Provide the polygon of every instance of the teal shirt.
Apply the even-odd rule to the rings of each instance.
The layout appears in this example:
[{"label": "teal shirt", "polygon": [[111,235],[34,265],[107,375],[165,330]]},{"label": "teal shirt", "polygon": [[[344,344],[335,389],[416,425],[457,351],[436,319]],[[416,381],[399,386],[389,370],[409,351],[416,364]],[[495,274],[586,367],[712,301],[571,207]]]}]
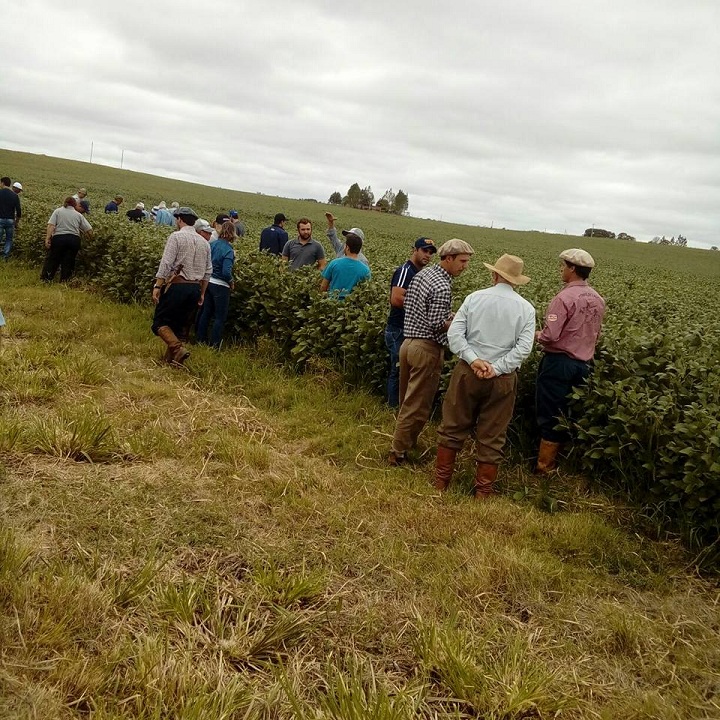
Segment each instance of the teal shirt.
[{"label": "teal shirt", "polygon": [[370,278],[371,274],[370,268],[359,260],[347,257],[341,257],[331,261],[322,272],[322,277],[329,281],[328,293],[336,293],[339,299],[345,298],[353,289],[358,283],[366,279]]}]

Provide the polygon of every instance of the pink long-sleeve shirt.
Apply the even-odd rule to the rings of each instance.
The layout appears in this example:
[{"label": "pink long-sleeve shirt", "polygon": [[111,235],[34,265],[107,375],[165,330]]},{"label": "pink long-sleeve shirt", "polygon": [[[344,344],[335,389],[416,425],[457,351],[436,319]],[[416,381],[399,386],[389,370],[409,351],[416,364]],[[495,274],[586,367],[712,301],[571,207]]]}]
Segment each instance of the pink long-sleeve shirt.
[{"label": "pink long-sleeve shirt", "polygon": [[584,279],[567,283],[563,289],[553,298],[547,310],[543,329],[538,337],[538,342],[547,353],[563,353],[574,359],[585,361],[592,359],[600,332],[605,309],[605,301]]}]

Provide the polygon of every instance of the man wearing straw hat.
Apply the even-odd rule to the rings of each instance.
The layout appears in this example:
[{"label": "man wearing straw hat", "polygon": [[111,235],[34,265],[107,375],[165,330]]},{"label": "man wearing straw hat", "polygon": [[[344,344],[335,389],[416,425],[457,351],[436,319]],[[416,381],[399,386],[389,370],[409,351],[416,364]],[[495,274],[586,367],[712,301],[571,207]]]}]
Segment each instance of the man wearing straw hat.
[{"label": "man wearing straw hat", "polygon": [[493,286],[468,295],[455,316],[448,332],[449,348],[460,358],[453,371],[442,409],[442,421],[438,431],[439,439],[434,486],[442,492],[447,489],[453,474],[456,456],[474,429],[476,442],[476,472],[474,491],[475,499],[483,499],[495,493],[494,483],[506,438],[507,428],[512,416],[518,381],[516,371],[532,350],[535,325],[535,309],[530,303],[515,292],[515,287],[527,284],[531,279],[523,274],[524,264],[521,258],[504,253],[494,265],[483,263],[492,273]]}]

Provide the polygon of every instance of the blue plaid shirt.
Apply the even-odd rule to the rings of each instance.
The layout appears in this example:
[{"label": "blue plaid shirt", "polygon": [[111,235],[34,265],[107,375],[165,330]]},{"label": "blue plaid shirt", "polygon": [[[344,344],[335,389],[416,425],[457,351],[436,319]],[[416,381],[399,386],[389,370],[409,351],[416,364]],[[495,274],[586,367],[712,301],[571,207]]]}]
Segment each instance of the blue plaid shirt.
[{"label": "blue plaid shirt", "polygon": [[405,338],[428,339],[444,346],[448,345],[447,334],[444,327],[451,313],[452,294],[451,296],[452,276],[443,269],[441,265],[437,264],[425,268],[416,274],[408,287],[405,297],[404,306],[405,314],[403,334]]}]

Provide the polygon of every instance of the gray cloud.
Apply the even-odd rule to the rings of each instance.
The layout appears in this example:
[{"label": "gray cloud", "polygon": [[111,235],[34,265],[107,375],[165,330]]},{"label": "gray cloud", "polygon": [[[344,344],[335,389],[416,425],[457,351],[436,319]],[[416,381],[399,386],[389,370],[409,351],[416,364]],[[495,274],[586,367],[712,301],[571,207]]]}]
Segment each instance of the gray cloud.
[{"label": "gray cloud", "polygon": [[142,3],[99,0],[71,12],[49,0],[25,0],[4,10],[6,63],[1,78],[4,146],[86,160],[93,141],[96,161],[117,165],[124,149],[125,167],[249,191],[323,199],[355,182],[373,187],[378,197],[389,187],[408,191],[413,215],[476,224],[577,233],[594,223],[647,240],[657,234],[686,235],[693,244],[718,244],[717,209],[720,199],[720,82],[717,77],[720,52],[715,35],[720,19],[720,6],[712,0],[665,0],[491,3],[486,1],[370,3],[359,8],[324,0],[262,2],[221,0]]}]

